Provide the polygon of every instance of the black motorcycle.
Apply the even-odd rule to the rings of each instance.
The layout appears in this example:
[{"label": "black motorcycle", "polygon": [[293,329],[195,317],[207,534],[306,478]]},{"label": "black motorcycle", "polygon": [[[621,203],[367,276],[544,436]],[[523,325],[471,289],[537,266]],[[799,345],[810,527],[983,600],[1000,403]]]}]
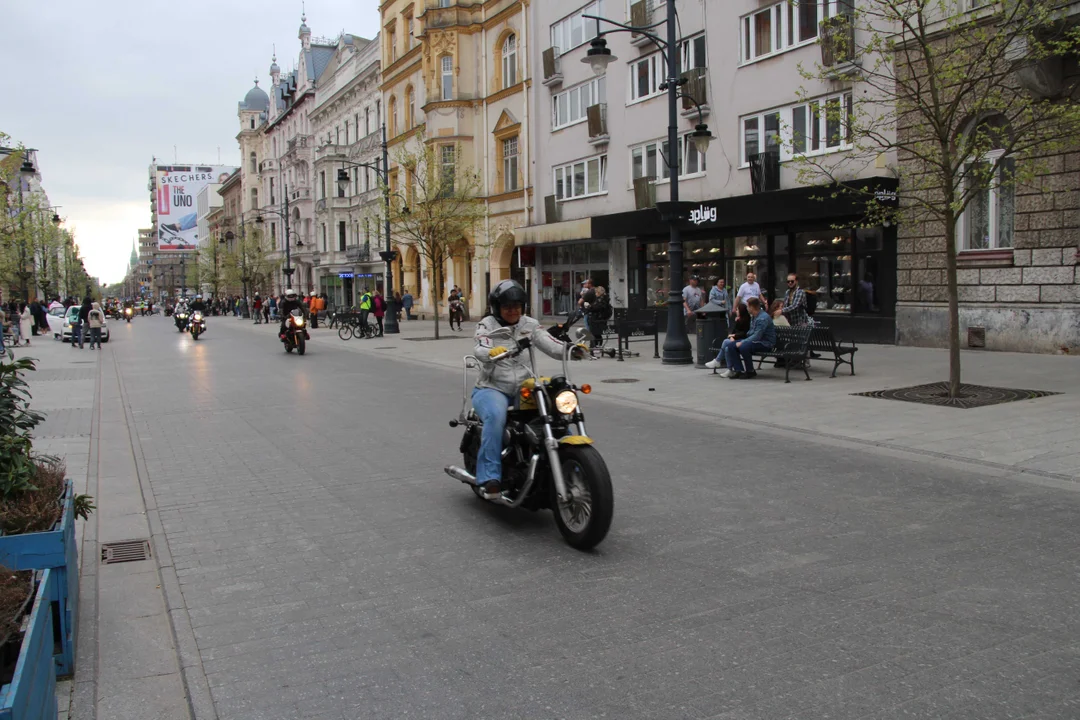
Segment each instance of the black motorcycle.
[{"label": "black motorcycle", "polygon": [[180,310],[174,313],[174,322],[179,332],[184,332],[187,328],[189,320],[189,312],[186,310]]},{"label": "black motorcycle", "polygon": [[193,339],[197,341],[200,335],[206,331],[206,325],[202,311],[194,311],[191,315],[188,325],[188,329]]},{"label": "black motorcycle", "polygon": [[[613,518],[613,490],[607,465],[587,434],[578,395],[591,393],[590,385],[576,386],[570,380],[568,361],[572,346],[567,340],[568,329],[577,318],[571,318],[547,331],[567,344],[562,359],[562,376],[541,377],[537,369],[535,351],[526,337],[515,348],[492,359],[502,362],[522,362],[517,358],[527,351],[531,376],[522,384],[508,413],[502,453],[502,494],[490,501],[511,507],[522,507],[533,511],[551,508],[561,535],[576,549],[587,550],[599,544],[607,534]],[[472,355],[464,359],[464,400],[459,417],[449,422],[451,427],[465,426],[465,433],[458,447],[464,458],[464,467],[446,466],[445,473],[470,486],[477,496],[487,500],[476,484],[476,470],[483,422],[469,405],[469,369],[479,367],[479,361]]]},{"label": "black motorcycle", "polygon": [[286,319],[285,330],[281,338],[287,353],[291,353],[295,348],[299,355],[304,355],[306,350],[306,342],[310,337],[307,331],[305,318],[300,310],[294,310],[290,316]]}]

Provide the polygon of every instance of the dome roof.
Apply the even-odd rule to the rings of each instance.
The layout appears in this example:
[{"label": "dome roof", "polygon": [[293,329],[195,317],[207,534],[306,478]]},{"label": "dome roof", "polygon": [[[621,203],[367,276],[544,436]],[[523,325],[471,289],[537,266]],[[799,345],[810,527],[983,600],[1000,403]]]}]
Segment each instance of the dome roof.
[{"label": "dome roof", "polygon": [[244,108],[249,110],[268,111],[270,103],[269,95],[256,84],[246,95],[243,101]]},{"label": "dome roof", "polygon": [[272,63],[269,70],[270,74],[272,75],[275,73],[280,73],[280,68],[276,62],[276,58]]}]

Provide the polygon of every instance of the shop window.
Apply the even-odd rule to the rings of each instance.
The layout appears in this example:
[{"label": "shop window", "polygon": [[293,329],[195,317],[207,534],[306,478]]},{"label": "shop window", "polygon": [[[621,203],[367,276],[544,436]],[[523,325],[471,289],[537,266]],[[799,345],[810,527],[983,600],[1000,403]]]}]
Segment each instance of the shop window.
[{"label": "shop window", "polygon": [[858,313],[882,313],[881,291],[879,285],[882,278],[882,266],[883,240],[881,228],[857,229],[856,249],[858,261],[858,270],[854,277],[857,281],[854,286],[854,310]]},{"label": "shop window", "polygon": [[854,267],[851,234],[850,230],[825,230],[817,232],[805,232],[796,234],[796,271],[804,290],[815,293],[817,299],[816,312],[852,312],[855,300],[853,274]]}]

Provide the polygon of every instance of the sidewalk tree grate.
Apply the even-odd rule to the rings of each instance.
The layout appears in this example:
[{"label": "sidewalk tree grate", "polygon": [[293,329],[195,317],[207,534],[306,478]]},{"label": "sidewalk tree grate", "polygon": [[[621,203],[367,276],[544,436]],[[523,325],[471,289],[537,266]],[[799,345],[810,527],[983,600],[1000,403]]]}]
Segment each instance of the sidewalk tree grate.
[{"label": "sidewalk tree grate", "polygon": [[635,383],[641,381],[636,378],[613,378],[611,379],[602,379],[600,382],[604,383],[617,384]]},{"label": "sidewalk tree grate", "polygon": [[142,561],[150,558],[150,548],[148,540],[129,540],[102,544],[101,549],[102,564],[113,564],[127,562]]},{"label": "sidewalk tree grate", "polygon": [[858,393],[852,395],[967,409],[982,407],[1010,402],[1035,399],[1048,396],[1062,394],[1057,392],[1003,388],[975,385],[961,384],[960,397],[950,398],[948,394],[949,385],[946,381],[916,386]]}]

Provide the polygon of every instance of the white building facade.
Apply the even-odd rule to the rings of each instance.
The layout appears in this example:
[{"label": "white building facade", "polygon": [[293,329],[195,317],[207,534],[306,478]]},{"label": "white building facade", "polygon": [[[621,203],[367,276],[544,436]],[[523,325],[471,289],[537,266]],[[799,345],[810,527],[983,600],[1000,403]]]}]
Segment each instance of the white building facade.
[{"label": "white building facade", "polygon": [[[381,168],[381,120],[380,54],[378,37],[371,40],[343,33],[327,66],[318,80],[310,116],[314,144],[315,212],[313,265],[315,276],[313,290],[326,294],[329,305],[337,307],[355,306],[363,290],[382,286],[386,267],[378,253],[384,248],[385,238],[382,231],[383,199],[376,171],[354,166],[357,162]],[[348,182],[339,184],[342,171]]]},{"label": "white building facade", "polygon": [[[857,62],[836,62],[833,81],[804,80],[798,68],[823,62],[818,37],[830,19],[846,10],[845,0],[732,0],[723,3],[679,0],[679,76],[687,80],[679,89],[699,102],[680,100],[678,107],[680,199],[694,206],[683,206],[684,278],[670,278],[667,255],[669,228],[655,205],[669,199],[668,100],[661,86],[668,74],[659,49],[641,34],[612,33],[605,36],[616,59],[600,77],[583,60],[598,26],[582,15],[594,15],[639,27],[664,20],[667,5],[661,1],[560,0],[533,4],[535,34],[528,59],[539,75],[531,90],[536,109],[531,136],[536,173],[536,220],[515,234],[524,263],[534,266],[533,304],[543,316],[564,315],[572,306],[584,278],[608,288],[615,307],[646,309],[665,302],[670,285],[681,288],[692,274],[700,276],[703,285],[720,276],[735,288],[752,269],[769,298],[783,297],[786,274],[794,271],[816,302],[816,313],[859,339],[892,343],[895,329],[896,277],[896,228],[861,228],[858,221],[866,213],[848,200],[815,201],[816,192],[798,180],[795,155],[843,152],[848,146],[842,114],[826,110],[848,107],[857,81]],[[882,164],[865,169],[859,180],[888,193],[897,186]],[[705,155],[688,138],[700,121],[707,124],[714,138]],[[871,290],[859,286],[863,277],[873,277]],[[652,31],[666,37],[664,25]]]}]

